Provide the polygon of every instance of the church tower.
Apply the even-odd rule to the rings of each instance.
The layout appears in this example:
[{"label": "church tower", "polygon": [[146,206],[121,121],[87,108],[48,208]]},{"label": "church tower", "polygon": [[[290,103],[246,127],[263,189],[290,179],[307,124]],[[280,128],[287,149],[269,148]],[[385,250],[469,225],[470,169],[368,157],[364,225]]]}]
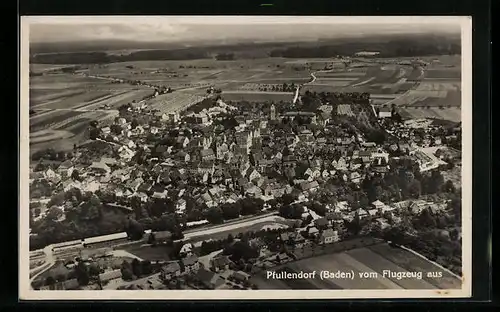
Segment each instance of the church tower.
[{"label": "church tower", "polygon": [[276,120],[276,110],[274,104],[272,104],[270,110],[270,120]]}]

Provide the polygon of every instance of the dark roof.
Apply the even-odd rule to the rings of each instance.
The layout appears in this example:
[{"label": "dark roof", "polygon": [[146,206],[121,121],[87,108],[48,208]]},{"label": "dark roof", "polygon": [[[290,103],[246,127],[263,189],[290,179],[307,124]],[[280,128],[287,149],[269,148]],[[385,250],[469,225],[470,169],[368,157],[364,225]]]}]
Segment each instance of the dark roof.
[{"label": "dark roof", "polygon": [[172,262],[162,267],[162,272],[167,273],[167,274],[174,273],[178,271],[180,271],[180,266],[178,262]]},{"label": "dark roof", "polygon": [[198,259],[195,255],[191,255],[193,256],[190,256],[182,260],[184,265],[187,266],[194,265],[197,261],[198,263]]},{"label": "dark roof", "polygon": [[230,264],[231,262],[227,256],[217,256],[212,259],[212,264],[217,267],[224,266]]},{"label": "dark roof", "polygon": [[171,238],[172,234],[171,232],[167,231],[160,231],[158,232],[153,232],[154,236],[156,240],[168,239]]},{"label": "dark roof", "polygon": [[210,148],[208,149],[202,149],[200,152],[200,154],[202,157],[214,155],[214,153],[212,149]]},{"label": "dark roof", "polygon": [[315,224],[318,226],[325,226],[329,223],[328,222],[326,218],[320,218],[315,220]]}]

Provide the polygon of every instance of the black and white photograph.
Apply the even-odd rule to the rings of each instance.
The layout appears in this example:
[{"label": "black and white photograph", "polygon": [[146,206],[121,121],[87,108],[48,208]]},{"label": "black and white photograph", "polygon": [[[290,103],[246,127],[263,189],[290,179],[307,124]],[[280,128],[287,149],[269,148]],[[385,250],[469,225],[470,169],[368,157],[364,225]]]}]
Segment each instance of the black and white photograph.
[{"label": "black and white photograph", "polygon": [[220,16],[24,16],[21,22],[21,117],[20,248],[20,296],[24,299],[294,299],[471,297],[472,207],[472,73],[471,18],[465,17]]}]

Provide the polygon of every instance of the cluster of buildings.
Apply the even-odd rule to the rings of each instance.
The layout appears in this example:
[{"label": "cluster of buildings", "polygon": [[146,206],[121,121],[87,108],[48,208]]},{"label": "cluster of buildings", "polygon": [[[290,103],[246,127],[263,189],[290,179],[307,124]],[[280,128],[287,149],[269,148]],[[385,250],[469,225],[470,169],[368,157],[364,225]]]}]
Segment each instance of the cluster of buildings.
[{"label": "cluster of buildings", "polygon": [[[219,100],[212,106],[196,112],[143,115],[144,119],[139,125],[134,118],[118,117],[111,124],[98,126],[99,136],[84,147],[75,149],[71,157],[57,166],[30,171],[30,182],[33,186],[42,184],[54,193],[67,192],[75,188],[84,192],[112,194],[115,199],[137,198],[143,203],[165,199],[175,199],[175,212],[198,224],[208,222],[201,217],[195,218],[189,215],[186,202],[193,199],[197,208],[207,209],[246,198],[258,198],[266,202],[293,193],[305,202],[332,179],[359,188],[366,177],[388,174],[393,151],[417,161],[422,171],[438,168],[443,163],[426,148],[441,145],[442,129],[420,121],[391,124],[386,131],[399,139],[383,145],[367,142],[360,133],[345,125],[333,122],[327,117],[331,112],[324,104],[319,112],[290,111],[279,113],[273,104],[266,115],[242,107],[236,108]],[[284,243],[302,244],[311,241],[321,244],[331,244],[345,237],[345,223],[357,219],[371,218],[371,226],[383,229],[399,221],[399,204],[385,204],[377,200],[368,206],[354,210],[344,201],[327,208],[326,216],[320,217],[312,211],[305,211],[303,218],[313,217],[311,223],[281,237]],[[208,270],[199,266],[196,255],[183,258],[180,262],[170,263],[162,270],[161,277],[168,284],[177,277],[187,274],[197,274],[207,288],[217,288],[221,282],[213,276],[222,269],[216,264]],[[128,238],[121,233],[115,238],[79,243],[94,247]],[[105,203],[111,209],[120,209],[127,213],[133,212],[132,208],[118,203]],[[419,207],[436,206],[426,202],[406,209],[419,213]],[[48,196],[39,196],[31,199],[46,204]],[[131,107],[132,114],[141,114],[141,107]],[[292,127],[282,125],[292,123],[298,117],[302,121]],[[66,204],[56,204],[64,213]],[[95,151],[89,157],[88,149]]]},{"label": "cluster of buildings", "polygon": [[[85,151],[75,150],[72,158],[65,161],[57,167],[31,173],[31,183],[44,179],[55,191],[67,191],[75,187],[85,192],[109,192],[118,198],[138,197],[142,202],[173,197],[177,198],[176,213],[183,214],[186,209],[186,197],[194,198],[197,204],[212,207],[225,203],[235,202],[244,197],[260,198],[267,201],[292,192],[308,195],[318,190],[322,184],[331,179],[339,179],[358,186],[367,176],[386,173],[389,169],[389,152],[396,150],[416,159],[421,165],[423,171],[438,167],[440,163],[417,148],[433,137],[432,128],[427,128],[428,134],[420,142],[412,132],[412,128],[406,125],[388,129],[402,139],[399,143],[386,146],[378,146],[372,142],[366,142],[361,135],[332,122],[327,119],[318,125],[316,113],[291,111],[278,115],[273,104],[267,117],[244,109],[239,110],[218,100],[217,105],[197,113],[188,113],[181,116],[174,112],[167,118],[155,119],[151,122],[132,126],[132,121],[122,117],[117,118],[113,124],[101,127],[99,137],[92,144],[94,149],[103,151],[102,156],[88,162],[82,162]],[[292,120],[298,116],[307,117],[310,122],[299,126],[295,132],[288,128],[278,127],[282,119]],[[233,129],[225,129],[219,121],[233,117],[237,124]],[[139,153],[144,160],[140,166],[135,159]],[[72,178],[72,172],[78,171],[79,179]],[[116,205],[120,209],[132,210],[125,206]],[[433,144],[441,144],[435,138]]]}]

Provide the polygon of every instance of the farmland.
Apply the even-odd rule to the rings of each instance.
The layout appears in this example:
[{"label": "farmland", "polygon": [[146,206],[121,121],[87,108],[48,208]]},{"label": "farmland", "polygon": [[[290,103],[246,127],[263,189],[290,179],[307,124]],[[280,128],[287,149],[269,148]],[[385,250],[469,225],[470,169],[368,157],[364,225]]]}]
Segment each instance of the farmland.
[{"label": "farmland", "polygon": [[355,115],[352,110],[350,105],[342,104],[341,104],[337,106],[337,114],[341,115],[354,116],[356,116]]},{"label": "farmland", "polygon": [[163,94],[155,98],[148,104],[151,109],[157,110],[161,113],[168,113],[178,111],[200,102],[204,99],[204,97],[188,93],[174,92],[176,93],[171,93]]},{"label": "farmland", "polygon": [[[180,61],[145,61],[114,63],[92,66],[88,68],[76,69],[74,73],[65,73],[57,69],[63,66],[31,64],[33,68],[45,74],[38,76],[30,77],[30,107],[35,111],[30,120],[30,132],[46,130],[66,131],[75,135],[84,130],[92,118],[99,119],[112,117],[121,105],[141,100],[152,95],[154,86],[170,87],[175,91],[149,100],[148,106],[164,113],[184,108],[205,98],[207,86],[213,86],[222,90],[221,98],[225,101],[243,101],[254,102],[279,101],[290,102],[294,97],[293,92],[283,92],[283,84],[302,85],[299,92],[370,92],[373,105],[396,105],[403,118],[418,118],[423,117],[459,121],[461,114],[460,57],[455,56],[423,57],[428,66],[411,65],[411,59],[354,59],[347,63],[339,62],[333,59],[305,59],[291,60],[278,57],[231,61],[218,61],[211,59]],[[104,111],[99,115],[90,116],[82,114],[91,111]],[[117,78],[123,81],[117,84]],[[346,109],[345,114],[351,114]]]},{"label": "farmland", "polygon": [[[135,101],[139,101],[153,94],[154,90],[149,87],[142,85],[118,84],[106,78],[84,75],[85,69],[79,69],[72,73],[61,72],[58,68],[71,66],[51,66],[32,64],[32,68],[38,72],[44,72],[44,75],[30,77],[30,107],[34,113],[30,117],[30,143],[32,152],[48,146],[65,149],[70,148],[85,138],[82,134],[92,120],[103,120],[117,116],[117,107]],[[63,144],[59,139],[65,139]]]},{"label": "farmland", "polygon": [[[347,251],[308,258],[273,268],[272,271],[303,272],[316,272],[316,277],[304,280],[286,280],[266,279],[264,271],[252,277],[252,281],[262,289],[452,289],[460,287],[461,281],[432,263],[410,252],[403,249],[391,247],[384,242],[373,246],[354,249]],[[319,272],[324,270],[334,272],[354,272],[354,278],[320,279]],[[389,270],[393,272],[422,272],[422,278],[400,278],[389,276],[383,276],[383,270]],[[442,278],[427,276],[427,272],[441,272]],[[360,277],[361,272],[371,272],[371,277]]]}]

